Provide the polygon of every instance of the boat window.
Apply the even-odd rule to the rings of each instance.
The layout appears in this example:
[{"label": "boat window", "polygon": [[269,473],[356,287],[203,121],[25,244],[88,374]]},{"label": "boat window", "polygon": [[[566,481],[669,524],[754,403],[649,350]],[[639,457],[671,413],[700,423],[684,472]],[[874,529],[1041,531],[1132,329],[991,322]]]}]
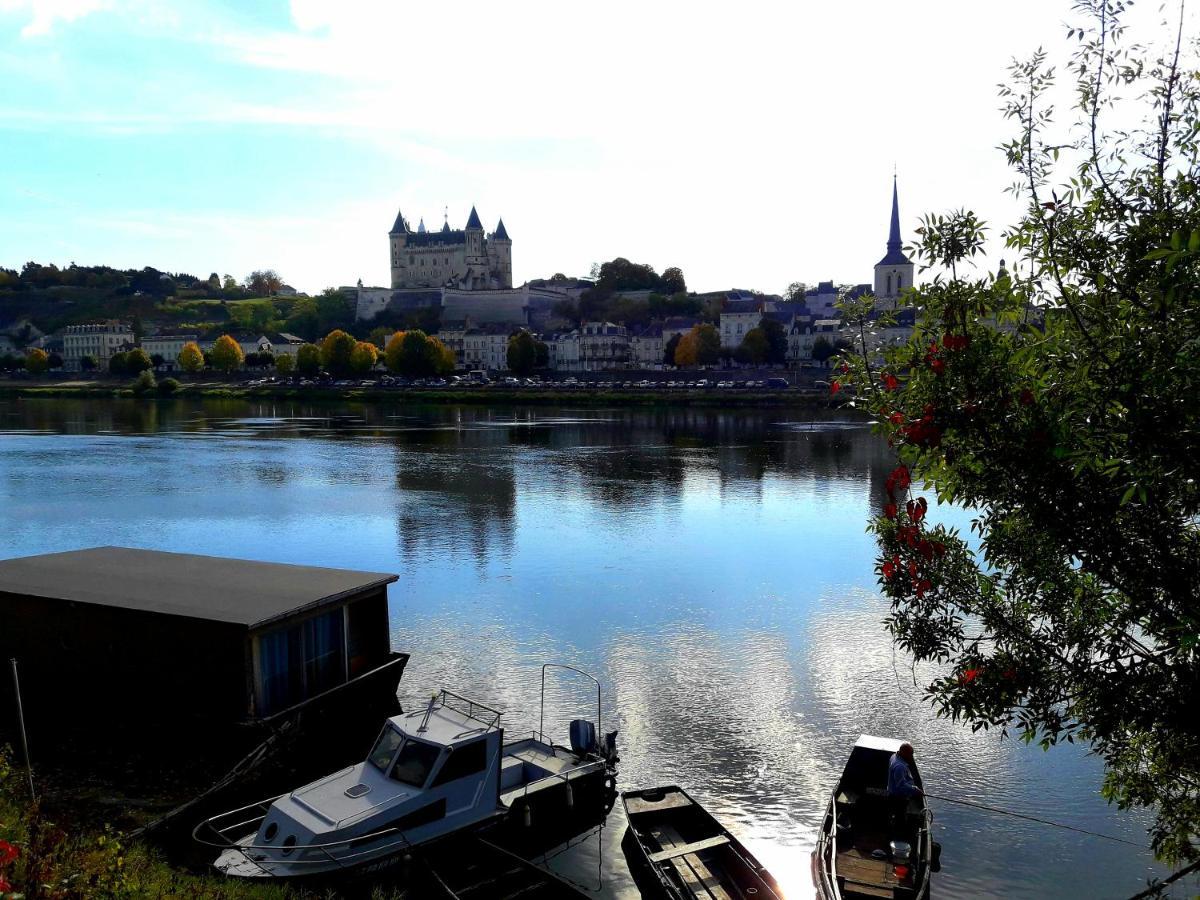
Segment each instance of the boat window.
[{"label": "boat window", "polygon": [[379,769],[386,773],[389,765],[402,740],[402,735],[390,726],[385,726],[369,756],[369,761]]},{"label": "boat window", "polygon": [[391,772],[391,777],[403,783],[416,787],[423,787],[441,751],[441,747],[407,739]]},{"label": "boat window", "polygon": [[486,766],[486,739],[481,739],[471,743],[454,747],[431,786],[435,787],[455,780],[482,772]]}]

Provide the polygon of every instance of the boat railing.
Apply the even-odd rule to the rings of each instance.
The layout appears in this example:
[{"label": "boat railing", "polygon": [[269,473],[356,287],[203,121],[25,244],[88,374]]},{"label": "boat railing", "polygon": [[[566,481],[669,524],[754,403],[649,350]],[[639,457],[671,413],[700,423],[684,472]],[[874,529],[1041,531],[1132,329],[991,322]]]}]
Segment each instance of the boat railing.
[{"label": "boat railing", "polygon": [[[444,708],[453,709],[461,713],[469,719],[480,722],[488,729],[498,727],[501,719],[502,712],[479,701],[461,694],[442,688],[437,696],[437,704]],[[465,709],[447,702],[451,700],[466,707]]]},{"label": "boat railing", "polygon": [[560,772],[548,772],[545,776],[526,783],[523,789],[522,796],[526,798],[532,786],[554,779],[561,779],[565,785],[570,783],[571,776],[586,770],[594,771],[600,763],[593,759]]},{"label": "boat railing", "polygon": [[[329,842],[311,843],[288,848],[279,844],[241,843],[237,835],[247,834],[247,830],[256,835],[272,804],[280,798],[276,797],[247,805],[204,820],[193,829],[193,839],[204,845],[223,850],[238,850],[252,863],[265,873],[271,874],[269,866],[300,866],[332,864],[342,867],[353,864],[361,857],[412,848],[403,831],[393,826],[365,834],[352,836]],[[352,853],[333,853],[340,848],[352,849],[357,845],[377,842],[388,837],[393,837],[386,844],[369,847]],[[255,858],[251,852],[274,854],[268,858]],[[320,858],[302,858],[320,850]],[[283,857],[285,853],[296,853],[298,858]]]},{"label": "boat railing", "polygon": [[923,871],[921,883],[916,892],[916,897],[922,897],[929,886],[932,870],[932,831],[933,813],[927,804],[924,809],[922,826],[919,835],[921,844],[920,848]]},{"label": "boat railing", "polygon": [[[820,880],[816,885],[820,891],[818,896],[830,900],[841,900],[841,893],[837,885],[836,863],[837,855],[837,790],[831,792],[828,812],[829,830],[820,832],[814,852],[817,858],[817,864],[814,868],[814,877]],[[824,864],[827,857],[828,867]]]}]

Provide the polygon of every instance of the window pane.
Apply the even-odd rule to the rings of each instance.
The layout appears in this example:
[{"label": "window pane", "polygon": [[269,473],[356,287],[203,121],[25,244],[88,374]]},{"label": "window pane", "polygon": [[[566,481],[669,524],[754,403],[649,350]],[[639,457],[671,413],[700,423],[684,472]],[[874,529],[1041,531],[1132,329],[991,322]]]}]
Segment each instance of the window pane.
[{"label": "window pane", "polygon": [[486,739],[453,748],[448,758],[439,772],[432,786],[435,787],[455,780],[482,772],[486,765]]},{"label": "window pane", "polygon": [[402,735],[390,726],[385,726],[369,756],[369,761],[381,771],[386,773],[388,767],[402,739]]},{"label": "window pane", "polygon": [[302,623],[306,695],[311,697],[344,682],[344,665],[343,614],[340,608]]},{"label": "window pane", "polygon": [[423,787],[440,752],[440,747],[408,739],[404,746],[391,773],[391,777],[403,783],[416,787]]}]

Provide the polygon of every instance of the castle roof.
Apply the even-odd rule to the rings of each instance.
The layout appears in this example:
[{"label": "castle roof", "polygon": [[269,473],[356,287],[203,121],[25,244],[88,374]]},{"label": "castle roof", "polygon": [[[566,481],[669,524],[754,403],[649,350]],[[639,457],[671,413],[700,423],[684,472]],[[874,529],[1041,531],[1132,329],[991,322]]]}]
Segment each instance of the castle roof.
[{"label": "castle roof", "polygon": [[426,233],[426,228],[424,224],[423,217],[421,217],[419,223],[417,231],[419,233]]},{"label": "castle roof", "polygon": [[466,243],[466,233],[462,230],[449,230],[444,228],[441,232],[428,232],[408,233],[405,248],[418,247],[452,246]]},{"label": "castle roof", "polygon": [[498,223],[497,229],[493,236],[495,239],[506,240],[510,240],[502,219],[502,217]]},{"label": "castle roof", "polygon": [[911,261],[903,254],[900,232],[898,205],[898,193],[896,181],[894,176],[893,193],[893,199],[890,224],[889,236],[886,256],[876,265],[912,265]]},{"label": "castle roof", "polygon": [[445,221],[443,227],[441,230],[442,233],[449,233],[451,230],[448,224],[448,221]]},{"label": "castle roof", "polygon": [[471,211],[466,227],[468,229],[475,229],[482,230],[482,224],[477,212],[473,205]]},{"label": "castle roof", "polygon": [[401,211],[398,210],[395,222],[390,230],[389,234],[405,234],[409,232],[405,222]]}]

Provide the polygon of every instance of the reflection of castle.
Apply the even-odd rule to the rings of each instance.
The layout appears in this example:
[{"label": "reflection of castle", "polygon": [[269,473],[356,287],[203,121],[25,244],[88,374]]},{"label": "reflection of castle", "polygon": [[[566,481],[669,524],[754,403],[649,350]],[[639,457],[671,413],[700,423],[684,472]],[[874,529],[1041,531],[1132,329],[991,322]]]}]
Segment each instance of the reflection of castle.
[{"label": "reflection of castle", "polygon": [[447,221],[438,232],[427,231],[422,218],[414,232],[399,211],[389,234],[391,281],[392,289],[431,288],[446,287],[467,290],[479,290],[512,288],[512,242],[501,219],[494,233],[486,236],[476,209],[472,207],[466,228],[452,231]]}]

